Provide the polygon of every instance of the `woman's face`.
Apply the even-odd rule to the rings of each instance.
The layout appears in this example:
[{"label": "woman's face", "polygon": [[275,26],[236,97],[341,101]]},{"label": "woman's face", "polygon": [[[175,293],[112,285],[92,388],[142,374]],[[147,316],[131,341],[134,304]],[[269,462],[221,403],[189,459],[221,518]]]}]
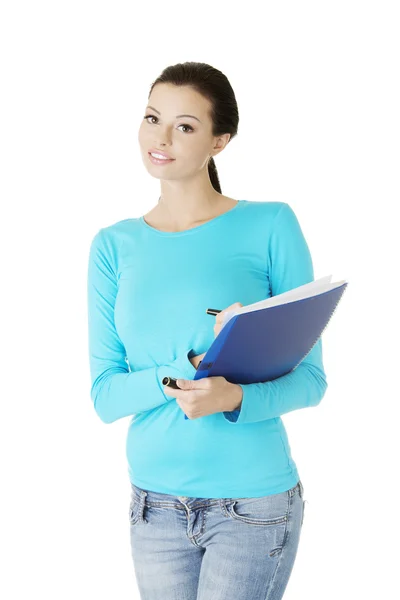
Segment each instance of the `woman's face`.
[{"label": "woman's face", "polygon": [[[150,96],[139,130],[138,138],[143,162],[146,168],[152,176],[162,179],[180,179],[192,176],[205,167],[210,155],[216,154],[214,147],[219,138],[212,137],[212,124],[209,114],[210,106],[208,100],[192,89],[186,86],[178,87],[171,84],[161,84],[155,85]],[[149,154],[151,149],[163,151],[174,160],[170,163],[158,165],[152,163]],[[184,114],[193,116],[177,117]]]}]

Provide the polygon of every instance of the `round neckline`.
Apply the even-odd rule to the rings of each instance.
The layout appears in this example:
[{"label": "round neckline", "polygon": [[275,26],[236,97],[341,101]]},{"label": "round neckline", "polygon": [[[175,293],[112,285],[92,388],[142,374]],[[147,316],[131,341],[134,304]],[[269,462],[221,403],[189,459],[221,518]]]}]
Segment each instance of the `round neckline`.
[{"label": "round neckline", "polygon": [[139,222],[147,229],[158,235],[166,237],[178,237],[189,234],[193,233],[199,230],[202,230],[210,226],[216,222],[221,220],[229,214],[235,212],[241,205],[242,207],[247,200],[238,200],[235,206],[231,208],[223,213],[197,226],[182,231],[170,232],[159,230],[150,225],[145,221],[144,216],[139,216]]}]

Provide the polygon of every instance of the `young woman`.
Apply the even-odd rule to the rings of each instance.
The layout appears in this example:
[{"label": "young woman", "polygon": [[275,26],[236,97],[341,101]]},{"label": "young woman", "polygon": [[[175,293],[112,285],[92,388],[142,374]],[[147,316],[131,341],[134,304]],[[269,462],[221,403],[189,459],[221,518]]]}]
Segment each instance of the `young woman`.
[{"label": "young woman", "polygon": [[[286,202],[236,200],[222,194],[214,159],[237,134],[239,118],[235,95],[225,75],[208,64],[188,62],[167,67],[151,88],[138,136],[143,162],[150,175],[160,180],[161,195],[157,204],[144,216],[121,220],[97,231],[90,248],[88,280],[89,351],[92,383],[91,396],[99,418],[107,424],[131,416],[126,445],[131,491],[129,516],[132,557],[141,597],[146,600],[233,600],[277,600],[282,598],[293,567],[298,546],[304,510],[303,487],[291,452],[281,414],[320,403],[327,386],[322,360],[321,338],[296,370],[271,382],[234,385],[221,376],[193,381],[196,368],[219,331],[225,311],[236,305],[247,305],[315,280],[311,256],[296,215]],[[178,379],[179,390],[162,385],[165,375]],[[205,313],[208,307],[224,309],[215,319]]]}]

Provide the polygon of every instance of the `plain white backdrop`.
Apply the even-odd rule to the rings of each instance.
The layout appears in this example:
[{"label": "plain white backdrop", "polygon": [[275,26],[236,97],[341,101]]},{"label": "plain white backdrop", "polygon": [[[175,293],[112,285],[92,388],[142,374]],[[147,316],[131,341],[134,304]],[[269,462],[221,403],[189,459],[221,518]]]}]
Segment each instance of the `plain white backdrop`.
[{"label": "plain white backdrop", "polygon": [[346,278],[348,287],[323,337],[323,357],[329,386],[320,406],[283,415],[293,456],[302,479],[306,499],[304,523],[295,564],[284,600],[393,597],[398,594],[399,404],[397,377],[399,369],[398,269],[399,259],[399,20],[395,2],[316,1],[232,4],[228,2],[155,2],[141,6],[119,1],[19,2],[4,2],[0,15],[1,73],[1,272],[2,276],[1,473],[1,564],[0,595],[8,600],[37,596],[43,599],[139,599],[130,554],[128,510],[130,491],[124,445],[129,418],[105,426],[97,416],[91,403],[87,339],[86,279],[89,244],[100,227],[148,212],[159,200],[159,181],[150,176],[142,162],[137,137],[152,82],[167,65],[190,60],[208,63],[226,73],[235,91],[240,115],[239,134],[216,159],[223,194],[238,199],[288,202],[296,213],[312,253],[315,279],[332,273],[334,282]]}]

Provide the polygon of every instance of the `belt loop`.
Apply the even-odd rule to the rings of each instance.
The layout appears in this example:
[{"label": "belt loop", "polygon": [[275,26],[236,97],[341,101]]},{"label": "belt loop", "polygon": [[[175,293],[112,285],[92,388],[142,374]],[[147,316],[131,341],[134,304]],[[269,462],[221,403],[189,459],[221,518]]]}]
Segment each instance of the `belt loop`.
[{"label": "belt loop", "polygon": [[228,509],[229,499],[225,498],[220,498],[219,501],[220,508],[224,516],[228,517],[229,515]]}]

